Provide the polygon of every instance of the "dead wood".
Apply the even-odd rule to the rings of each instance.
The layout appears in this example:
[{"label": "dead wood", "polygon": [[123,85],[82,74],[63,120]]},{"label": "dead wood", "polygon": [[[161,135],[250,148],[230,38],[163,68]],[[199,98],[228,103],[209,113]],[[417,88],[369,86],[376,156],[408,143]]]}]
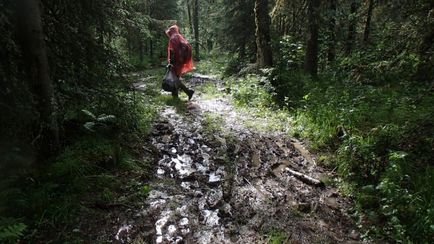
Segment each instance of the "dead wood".
[{"label": "dead wood", "polygon": [[288,168],[285,168],[285,171],[289,172],[292,175],[304,183],[318,187],[321,187],[325,186],[323,182],[317,179],[313,178],[309,176],[296,171],[292,170]]}]

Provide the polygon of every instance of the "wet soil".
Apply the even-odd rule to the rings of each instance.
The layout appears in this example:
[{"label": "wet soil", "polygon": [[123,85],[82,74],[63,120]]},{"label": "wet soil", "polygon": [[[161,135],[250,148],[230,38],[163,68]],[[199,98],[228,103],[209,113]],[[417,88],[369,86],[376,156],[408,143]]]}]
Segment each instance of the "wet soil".
[{"label": "wet soil", "polygon": [[[187,109],[182,112],[171,106],[165,107],[159,120],[154,124],[150,143],[156,148],[155,162],[153,166],[154,178],[149,184],[152,190],[138,209],[130,210],[131,219],[127,219],[117,228],[113,240],[122,243],[267,243],[271,232],[278,231],[286,236],[285,243],[361,243],[353,222],[346,212],[352,203],[341,195],[339,190],[326,184],[311,184],[290,172],[296,172],[315,179],[322,179],[330,173],[315,163],[315,157],[308,152],[300,142],[279,131],[263,132],[246,127],[243,122],[252,115],[237,111],[231,104],[230,98],[225,96],[210,98],[197,91],[192,101],[180,102]],[[194,75],[188,84],[198,87],[205,81],[214,82],[219,88],[222,82],[206,76]],[[146,87],[143,83],[135,87]],[[261,119],[257,123],[265,123]]]}]

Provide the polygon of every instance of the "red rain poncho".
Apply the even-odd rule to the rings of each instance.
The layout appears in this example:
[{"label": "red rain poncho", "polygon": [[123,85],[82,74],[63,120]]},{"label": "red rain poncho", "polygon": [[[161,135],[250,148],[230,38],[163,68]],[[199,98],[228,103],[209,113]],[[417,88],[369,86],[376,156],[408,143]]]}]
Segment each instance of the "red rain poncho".
[{"label": "red rain poncho", "polygon": [[181,75],[192,70],[193,69],[192,52],[192,47],[184,37],[180,34],[178,25],[173,25],[166,30],[166,34],[169,38],[168,49],[168,61],[170,64],[170,52],[172,49],[174,60],[172,60],[173,65],[173,69],[177,76]]}]

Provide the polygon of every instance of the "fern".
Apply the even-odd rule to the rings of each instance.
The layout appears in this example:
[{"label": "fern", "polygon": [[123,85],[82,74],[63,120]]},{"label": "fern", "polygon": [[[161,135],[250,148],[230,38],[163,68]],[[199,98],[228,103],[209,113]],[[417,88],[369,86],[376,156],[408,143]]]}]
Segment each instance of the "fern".
[{"label": "fern", "polygon": [[103,114],[101,115],[97,118],[98,123],[99,122],[114,122],[116,119],[117,118],[113,115],[107,115]]},{"label": "fern", "polygon": [[17,239],[23,236],[25,229],[26,231],[27,226],[23,223],[18,223],[10,225],[4,227],[0,227],[0,242],[16,242]]},{"label": "fern", "polygon": [[87,110],[82,110],[82,112],[86,114],[91,120],[91,121],[86,122],[84,125],[85,128],[90,131],[94,133],[97,128],[97,127],[101,127],[105,128],[108,127],[109,124],[112,124],[116,122],[116,118],[114,115],[110,115],[102,114],[98,116],[95,115],[91,112]]},{"label": "fern", "polygon": [[85,128],[90,131],[92,132],[96,131],[94,129],[96,125],[96,123],[94,122],[86,122],[84,125]]},{"label": "fern", "polygon": [[91,118],[91,119],[96,120],[96,116],[91,112],[87,110],[83,109],[82,112],[84,113]]}]

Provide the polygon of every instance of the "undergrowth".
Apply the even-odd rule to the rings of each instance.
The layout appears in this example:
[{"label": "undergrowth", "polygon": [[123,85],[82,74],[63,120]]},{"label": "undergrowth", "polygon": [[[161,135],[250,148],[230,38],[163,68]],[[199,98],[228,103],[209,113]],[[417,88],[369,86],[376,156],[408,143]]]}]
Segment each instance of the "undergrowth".
[{"label": "undergrowth", "polygon": [[286,127],[291,135],[307,139],[310,143],[311,148],[317,152],[322,164],[338,171],[341,180],[334,180],[347,194],[355,200],[355,207],[352,212],[357,219],[364,238],[372,238],[389,241],[426,243],[434,241],[434,167],[432,163],[434,143],[434,125],[432,121],[434,114],[434,98],[430,84],[409,82],[404,80],[389,82],[366,83],[340,75],[323,75],[315,80],[295,70],[271,70],[260,76],[232,77],[226,83],[236,104],[256,113],[257,117],[275,117],[279,113],[281,118],[286,116],[287,120],[278,119],[269,121],[274,128]]},{"label": "undergrowth", "polygon": [[271,84],[268,78],[264,76],[252,75],[248,75],[244,77],[230,77],[225,80],[226,90],[229,91],[233,99],[234,104],[241,114],[248,114],[250,115],[242,118],[244,125],[250,128],[261,131],[277,131],[288,132],[290,127],[289,126],[292,122],[292,116],[289,114],[287,109],[281,108],[274,103],[275,89]]},{"label": "undergrowth", "polygon": [[283,244],[287,242],[288,240],[288,238],[283,231],[275,230],[273,230],[268,233],[267,243],[270,244]]},{"label": "undergrowth", "polygon": [[[36,166],[21,168],[18,172],[13,172],[7,177],[0,179],[0,243],[34,242],[43,243],[48,241],[79,242],[89,239],[88,230],[76,231],[80,225],[86,225],[82,220],[91,222],[95,219],[108,218],[108,216],[102,216],[99,208],[113,204],[129,204],[145,197],[151,189],[142,182],[134,184],[134,177],[142,179],[149,177],[150,167],[148,159],[143,158],[143,140],[150,131],[151,122],[155,120],[158,107],[161,103],[161,97],[155,92],[158,82],[154,82],[144,93],[136,92],[130,92],[119,95],[127,97],[122,117],[116,110],[121,108],[112,107],[113,110],[105,110],[110,106],[92,104],[67,112],[69,121],[64,122],[66,129],[74,133],[57,155]],[[128,174],[132,178],[125,184],[124,174]]]},{"label": "undergrowth", "polygon": [[407,81],[394,85],[383,85],[375,86],[355,83],[352,81],[338,80],[329,77],[316,81],[305,81],[308,87],[301,103],[303,107],[295,109],[295,133],[310,139],[314,148],[320,151],[331,151],[336,153],[331,166],[337,167],[339,174],[351,187],[350,195],[355,198],[361,225],[366,228],[364,235],[394,240],[423,242],[434,238],[434,193],[432,186],[434,175],[434,168],[432,164],[434,127],[431,119],[434,114],[434,97],[425,93],[431,88],[421,85],[415,86]]}]

